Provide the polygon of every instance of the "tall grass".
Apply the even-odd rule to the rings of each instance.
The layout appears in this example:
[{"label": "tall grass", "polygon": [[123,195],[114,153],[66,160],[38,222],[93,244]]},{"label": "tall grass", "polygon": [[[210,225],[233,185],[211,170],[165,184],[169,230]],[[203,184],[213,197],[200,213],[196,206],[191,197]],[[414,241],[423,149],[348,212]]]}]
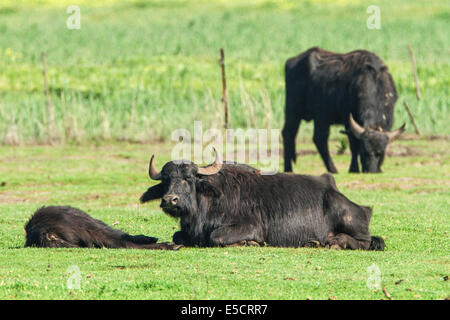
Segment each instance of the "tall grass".
[{"label": "tall grass", "polygon": [[[316,45],[333,51],[344,52],[359,48],[371,49],[384,59],[394,76],[400,97],[396,107],[396,125],[409,121],[401,100],[407,100],[422,132],[428,134],[450,134],[449,115],[450,55],[448,44],[450,25],[450,9],[447,1],[411,1],[380,1],[382,30],[367,30],[366,25],[366,3],[351,0],[344,5],[330,1],[176,1],[78,1],[82,17],[80,30],[67,30],[66,1],[41,1],[39,6],[28,0],[19,2],[8,0],[1,3],[0,12],[0,139],[5,143],[47,142],[49,138],[49,116],[46,109],[40,55],[43,50],[47,56],[47,69],[51,98],[55,111],[56,134],[60,141],[113,140],[149,141],[170,139],[170,133],[177,128],[192,128],[193,120],[203,120],[203,126],[221,127],[223,120],[221,98],[220,68],[218,62],[220,46],[225,48],[231,127],[281,128],[284,120],[284,97],[283,66],[286,59]],[[417,103],[407,47],[410,42],[415,52],[423,99]],[[310,124],[302,127],[302,132],[310,133]]]}]

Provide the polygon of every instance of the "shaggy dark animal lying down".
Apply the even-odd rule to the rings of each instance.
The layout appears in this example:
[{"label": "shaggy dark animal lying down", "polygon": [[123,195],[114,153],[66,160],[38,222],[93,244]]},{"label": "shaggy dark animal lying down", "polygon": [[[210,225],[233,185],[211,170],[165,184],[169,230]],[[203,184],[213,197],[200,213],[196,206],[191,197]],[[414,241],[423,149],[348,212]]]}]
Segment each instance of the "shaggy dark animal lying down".
[{"label": "shaggy dark animal lying down", "polygon": [[339,191],[331,174],[316,176],[280,173],[269,175],[262,174],[259,170],[242,164],[230,164],[223,161],[221,155],[215,149],[216,161],[207,167],[200,167],[187,160],[167,162],[159,172],[154,165],[154,156],[150,159],[149,174],[151,179],[161,182],[151,187],[141,196],[140,201],[144,203],[156,199],[161,199],[160,206],[165,213],[180,220],[181,230],[176,232],[172,238],[175,243],[190,246],[208,247],[252,244],[282,247],[322,246],[341,249],[384,250],[385,244],[383,238],[370,235],[369,228],[372,209],[352,202]]},{"label": "shaggy dark animal lying down", "polygon": [[26,236],[26,240],[25,247],[69,248],[79,247],[96,248],[120,248],[143,249],[177,250],[182,246],[171,243],[157,243],[157,238],[141,235],[133,236],[116,229],[110,227],[101,221],[93,218],[81,210],[67,206],[51,206],[38,209],[25,226]]}]

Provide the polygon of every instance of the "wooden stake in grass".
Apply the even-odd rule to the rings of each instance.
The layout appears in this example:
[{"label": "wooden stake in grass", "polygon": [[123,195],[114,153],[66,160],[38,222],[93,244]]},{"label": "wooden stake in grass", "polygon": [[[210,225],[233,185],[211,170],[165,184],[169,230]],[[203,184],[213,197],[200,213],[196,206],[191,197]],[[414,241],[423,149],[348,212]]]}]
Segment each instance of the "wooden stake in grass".
[{"label": "wooden stake in grass", "polygon": [[47,78],[46,67],[46,61],[45,54],[43,51],[41,54],[42,58],[43,72],[44,81],[44,85],[46,97],[48,112],[48,119],[50,142],[54,141],[56,137],[56,129],[55,124],[54,109],[50,99],[50,97]]},{"label": "wooden stake in grass", "polygon": [[416,134],[420,135],[420,132],[416,124],[412,113],[410,109],[406,100],[405,99],[404,104],[405,108],[415,129]]},{"label": "wooden stake in grass", "polygon": [[420,101],[421,97],[419,85],[417,73],[415,61],[414,54],[410,44],[408,44],[408,48],[410,55],[412,67],[414,78],[415,79],[416,93],[417,100]]},{"label": "wooden stake in grass", "polygon": [[222,76],[222,90],[223,88],[222,95],[222,101],[224,105],[224,115],[225,121],[224,125],[225,129],[228,129],[228,106],[226,90],[226,81],[225,68],[224,55],[224,51],[222,47],[220,50],[220,61]]}]

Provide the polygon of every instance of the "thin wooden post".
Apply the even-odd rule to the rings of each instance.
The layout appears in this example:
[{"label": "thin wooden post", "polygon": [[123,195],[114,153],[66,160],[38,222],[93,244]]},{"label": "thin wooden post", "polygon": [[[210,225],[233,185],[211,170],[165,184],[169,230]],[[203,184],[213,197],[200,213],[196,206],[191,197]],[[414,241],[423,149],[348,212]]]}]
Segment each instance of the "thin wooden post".
[{"label": "thin wooden post", "polygon": [[224,105],[224,125],[225,129],[228,129],[229,122],[228,117],[228,106],[226,88],[226,79],[225,70],[224,51],[222,47],[220,50],[220,61],[222,77],[222,87],[223,91],[222,92],[222,101]]},{"label": "thin wooden post", "polygon": [[405,99],[404,104],[405,108],[415,129],[416,134],[420,135],[420,132],[416,124],[413,116],[408,104],[406,100]]},{"label": "thin wooden post", "polygon": [[416,96],[418,101],[420,101],[421,97],[421,95],[419,85],[418,78],[415,61],[414,54],[410,44],[408,44],[408,50],[409,50],[412,67],[412,69],[415,81],[416,91]]},{"label": "thin wooden post", "polygon": [[43,52],[41,53],[43,69],[44,86],[46,97],[48,113],[49,129],[50,140],[51,142],[55,140],[56,136],[55,119],[54,114],[54,110],[50,97],[48,83],[47,79],[46,64],[46,60],[45,53]]}]

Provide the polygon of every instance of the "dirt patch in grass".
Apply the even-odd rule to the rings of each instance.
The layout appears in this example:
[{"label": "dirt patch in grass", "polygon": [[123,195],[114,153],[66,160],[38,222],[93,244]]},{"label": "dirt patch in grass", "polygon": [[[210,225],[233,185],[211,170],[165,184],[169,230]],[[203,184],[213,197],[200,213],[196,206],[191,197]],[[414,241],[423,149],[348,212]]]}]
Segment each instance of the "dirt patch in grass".
[{"label": "dirt patch in grass", "polygon": [[419,156],[423,154],[423,153],[415,148],[407,146],[397,145],[399,146],[393,147],[388,147],[387,152],[386,150],[386,155],[390,157],[390,156],[407,157]]},{"label": "dirt patch in grass", "polygon": [[344,182],[340,183],[339,186],[344,186],[350,189],[367,190],[381,189],[396,190],[407,190],[421,187],[424,189],[428,190],[432,188],[434,189],[438,186],[443,187],[450,187],[450,180],[443,180],[421,179],[404,177],[402,178],[398,178],[393,182],[386,182],[370,183],[359,180]]},{"label": "dirt patch in grass", "polygon": [[[443,154],[447,151],[444,150],[440,152],[435,152],[428,150],[423,151],[413,147],[402,145],[396,144],[398,145],[389,145],[386,151],[386,155],[389,157],[393,156],[396,157],[403,157],[428,156],[435,156],[438,154]],[[300,150],[302,149],[296,151],[296,156],[314,155],[318,154],[317,150]],[[338,151],[334,150],[333,146],[330,146],[330,154],[334,155],[339,154],[345,154],[350,156],[350,151],[348,147],[346,148],[344,152],[339,153]],[[283,151],[284,150],[280,149],[280,155],[283,155]]]},{"label": "dirt patch in grass", "polygon": [[405,133],[400,136],[399,140],[407,141],[414,140],[428,140],[432,141],[437,140],[441,140],[450,141],[450,136],[440,135],[428,135],[420,136],[416,134],[409,133]]},{"label": "dirt patch in grass", "polygon": [[20,203],[27,202],[28,199],[25,199],[25,198],[13,195],[6,194],[4,193],[0,193],[0,203],[8,204],[9,203]]},{"label": "dirt patch in grass", "polygon": [[14,193],[10,192],[1,192],[0,195],[0,202],[1,204],[22,203],[46,202],[50,199],[49,198],[45,196],[43,196],[48,194],[48,192],[34,192],[26,195],[26,197],[24,196],[20,196]]}]

